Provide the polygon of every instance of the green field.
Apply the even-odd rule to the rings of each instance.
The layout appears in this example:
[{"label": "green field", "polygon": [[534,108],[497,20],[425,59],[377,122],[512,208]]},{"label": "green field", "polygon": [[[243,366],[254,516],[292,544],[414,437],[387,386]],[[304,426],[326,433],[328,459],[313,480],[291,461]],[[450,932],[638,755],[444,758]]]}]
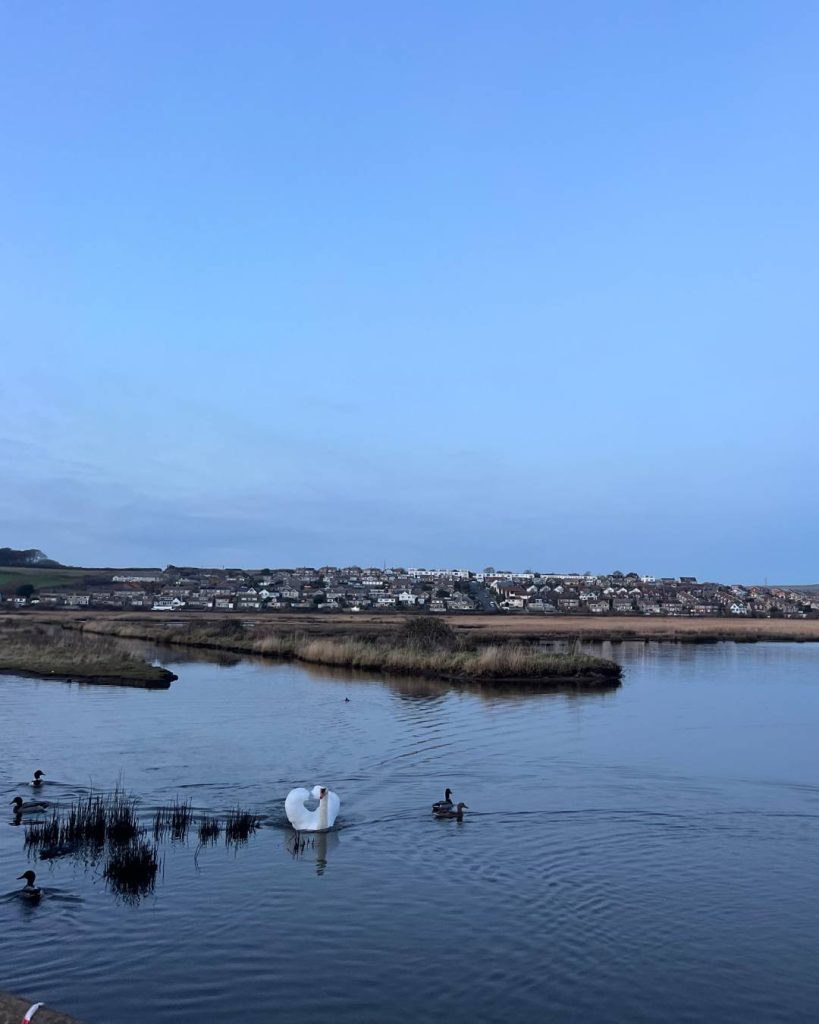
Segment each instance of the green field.
[{"label": "green field", "polygon": [[23,567],[0,568],[0,591],[9,592],[24,584],[30,584],[39,589],[62,586],[82,586],[88,583],[99,582],[111,582],[111,571],[101,570]]}]

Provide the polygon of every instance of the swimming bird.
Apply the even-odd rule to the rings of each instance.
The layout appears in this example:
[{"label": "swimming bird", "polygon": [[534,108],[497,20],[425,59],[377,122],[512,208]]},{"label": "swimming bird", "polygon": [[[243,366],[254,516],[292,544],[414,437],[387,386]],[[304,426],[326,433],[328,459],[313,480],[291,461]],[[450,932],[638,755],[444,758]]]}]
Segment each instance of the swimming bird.
[{"label": "swimming bird", "polygon": [[[311,791],[303,787],[292,789],[285,800],[285,812],[289,821],[296,831],[322,831],[333,827],[339,811],[341,801],[337,794],[325,787],[316,785]],[[315,810],[310,810],[304,805],[309,798],[317,799],[320,803]]]},{"label": "swimming bird", "polygon": [[43,771],[38,769],[34,773],[33,779],[30,786],[37,787],[43,786],[42,779],[45,774]]},{"label": "swimming bird", "polygon": [[59,858],[75,852],[77,848],[76,843],[66,842],[62,842],[46,847],[40,851],[39,856],[41,860],[50,860]]},{"label": "swimming bird", "polygon": [[451,798],[452,793],[451,789],[447,788],[446,787],[444,800],[436,802],[431,806],[434,813],[451,809],[453,805],[453,802]]},{"label": "swimming bird", "polygon": [[25,802],[21,796],[16,796],[11,803],[14,809],[14,814],[18,815],[25,813],[30,813],[42,811],[46,809],[48,805],[45,801],[31,801]]},{"label": "swimming bird", "polygon": [[36,877],[35,872],[29,870],[18,876],[18,880],[25,880],[26,884],[20,892],[23,897],[32,900],[38,900],[42,894],[42,890],[34,885]]},{"label": "swimming bird", "polygon": [[451,809],[443,809],[439,811],[435,811],[436,817],[444,819],[454,819],[459,821],[463,821],[463,811],[469,807],[463,802],[460,802],[455,810]]}]

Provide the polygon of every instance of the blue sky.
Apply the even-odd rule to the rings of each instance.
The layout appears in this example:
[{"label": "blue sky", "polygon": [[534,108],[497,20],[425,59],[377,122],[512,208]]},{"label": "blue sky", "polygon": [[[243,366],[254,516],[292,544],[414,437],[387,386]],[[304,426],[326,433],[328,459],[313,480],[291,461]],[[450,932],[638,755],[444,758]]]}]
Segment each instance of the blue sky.
[{"label": "blue sky", "polygon": [[38,548],[73,564],[411,564],[690,573],[713,580],[819,581],[819,346],[817,334],[819,7],[811,3],[382,3],[53,2],[7,5],[0,14],[0,544]]}]

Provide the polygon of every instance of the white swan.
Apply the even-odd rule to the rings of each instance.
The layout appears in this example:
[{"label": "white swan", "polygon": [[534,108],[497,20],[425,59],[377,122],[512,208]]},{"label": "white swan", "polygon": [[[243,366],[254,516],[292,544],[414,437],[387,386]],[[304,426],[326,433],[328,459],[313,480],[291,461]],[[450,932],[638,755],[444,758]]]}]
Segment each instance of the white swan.
[{"label": "white swan", "polygon": [[[293,828],[299,831],[322,831],[333,827],[339,811],[341,801],[337,794],[324,787],[316,785],[312,791],[302,787],[291,790],[285,800],[285,812]],[[316,810],[309,810],[304,803],[311,797],[320,801]]]}]

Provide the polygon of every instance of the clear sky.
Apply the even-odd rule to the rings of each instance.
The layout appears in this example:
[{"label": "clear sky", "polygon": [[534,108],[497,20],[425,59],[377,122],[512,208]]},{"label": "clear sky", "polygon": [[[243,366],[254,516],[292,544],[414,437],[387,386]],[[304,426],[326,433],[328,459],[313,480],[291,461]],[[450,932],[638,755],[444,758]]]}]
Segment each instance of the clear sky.
[{"label": "clear sky", "polygon": [[819,5],[812,2],[488,2],[484,0],[335,2],[49,0],[3,4],[0,18],[0,545],[37,548],[73,564],[375,564],[639,571],[735,581],[819,582],[819,336],[817,332],[819,209]]}]

